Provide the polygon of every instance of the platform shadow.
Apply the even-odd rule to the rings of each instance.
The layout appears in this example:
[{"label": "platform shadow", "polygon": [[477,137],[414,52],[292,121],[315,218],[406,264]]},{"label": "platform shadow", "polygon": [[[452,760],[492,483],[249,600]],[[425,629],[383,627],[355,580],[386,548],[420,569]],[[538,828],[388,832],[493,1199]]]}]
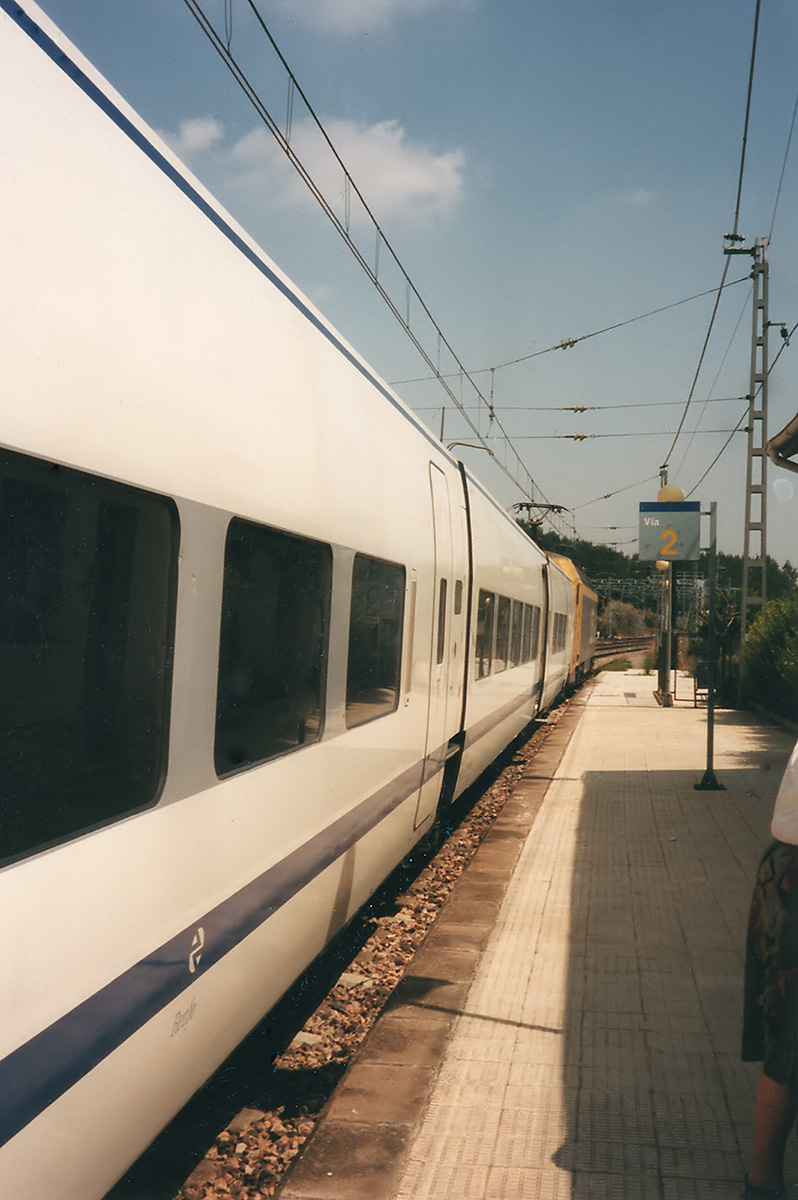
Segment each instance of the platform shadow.
[{"label": "platform shadow", "polygon": [[785,731],[764,725],[719,773],[726,791],[695,791],[701,772],[599,772],[587,774],[575,842],[570,903],[571,927],[561,1085],[566,1128],[552,1161],[572,1176],[571,1195],[576,1200],[600,1196],[737,1198],[750,1138],[757,1067],[739,1062],[744,940],[748,908],[757,862],[768,841],[774,794],[795,738]]}]

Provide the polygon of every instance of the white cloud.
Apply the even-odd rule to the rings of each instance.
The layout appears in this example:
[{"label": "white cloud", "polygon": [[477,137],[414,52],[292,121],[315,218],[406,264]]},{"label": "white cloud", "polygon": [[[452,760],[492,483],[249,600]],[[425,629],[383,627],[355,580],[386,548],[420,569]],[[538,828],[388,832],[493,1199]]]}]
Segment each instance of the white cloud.
[{"label": "white cloud", "polygon": [[176,134],[167,133],[162,135],[175,152],[185,160],[190,160],[193,156],[207,151],[224,138],[224,127],[221,121],[212,117],[200,117],[181,120]]},{"label": "white cloud", "polygon": [[[331,120],[325,124],[326,132],[378,221],[398,218],[421,221],[450,212],[462,198],[464,186],[465,153],[458,149],[437,153],[425,145],[411,143],[399,121],[389,120],[370,125],[348,120]],[[285,208],[317,203],[267,129],[257,128],[240,139],[229,151],[226,164],[230,182],[239,190],[256,193]],[[290,144],[320,190],[341,218],[345,215],[345,186],[343,172],[313,122],[308,120],[293,125]],[[353,194],[349,202],[349,216],[353,225],[360,223],[359,203]]]},{"label": "white cloud", "polygon": [[345,35],[369,32],[388,27],[398,19],[421,16],[436,10],[455,9],[472,9],[478,0],[298,0],[272,0],[272,7],[282,14],[285,19],[307,27],[331,31]]},{"label": "white cloud", "polygon": [[623,204],[628,207],[642,208],[649,207],[655,203],[657,199],[656,193],[646,188],[639,188],[623,194],[621,198]]},{"label": "white cloud", "polygon": [[[463,198],[466,155],[461,149],[437,152],[422,143],[413,143],[397,120],[387,120],[370,125],[350,120],[329,120],[325,126],[328,136],[378,222],[397,219],[419,224],[452,211]],[[219,190],[232,189],[248,203],[267,204],[282,208],[313,207],[317,202],[270,132],[260,125],[231,144],[225,141],[226,131],[221,121],[210,116],[181,120],[176,133],[163,133],[165,140],[182,159],[193,166],[203,154]],[[318,189],[340,219],[355,229],[369,222],[360,202],[351,188],[347,196],[344,171],[314,122],[308,118],[293,123],[290,145]]]}]

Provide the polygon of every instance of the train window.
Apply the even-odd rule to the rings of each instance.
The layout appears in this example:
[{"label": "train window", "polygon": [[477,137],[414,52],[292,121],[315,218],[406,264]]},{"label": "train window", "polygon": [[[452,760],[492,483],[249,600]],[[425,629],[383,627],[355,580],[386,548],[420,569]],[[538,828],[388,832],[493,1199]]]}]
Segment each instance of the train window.
[{"label": "train window", "polygon": [[405,572],[403,567],[357,554],[353,566],[346,697],[346,726],[351,728],[394,711],[398,703],[400,671]]},{"label": "train window", "polygon": [[523,608],[523,625],[521,651],[521,663],[529,663],[531,656],[532,607],[524,603]]},{"label": "train window", "polygon": [[486,677],[491,673],[492,661],[494,615],[495,605],[495,597],[490,593],[480,589],[478,600],[477,629],[475,645],[475,678],[480,679]]},{"label": "train window", "polygon": [[517,601],[513,601],[512,606],[512,614],[510,662],[510,666],[518,666],[521,662],[524,609],[524,605]]},{"label": "train window", "polygon": [[445,650],[446,603],[447,595],[447,580],[443,578],[440,580],[438,610],[437,647],[437,665],[443,664]]},{"label": "train window", "polygon": [[530,606],[530,631],[529,638],[530,642],[529,651],[529,660],[534,661],[538,656],[539,652],[540,632],[541,610],[539,606]]},{"label": "train window", "polygon": [[9,451],[0,451],[0,553],[3,587],[0,591],[0,660],[4,684],[0,694],[0,775],[4,792],[0,818],[1,857],[8,860],[64,840],[157,802],[166,768],[179,535],[177,509],[169,498]]},{"label": "train window", "polygon": [[507,597],[499,596],[497,600],[496,639],[496,645],[494,663],[494,672],[499,672],[507,669],[510,644],[510,630],[511,602]]},{"label": "train window", "polygon": [[567,619],[566,614],[554,613],[553,643],[553,652],[556,653],[562,652],[566,647]]},{"label": "train window", "polygon": [[459,615],[462,613],[463,603],[463,581],[458,579],[455,583],[454,604],[454,615]]},{"label": "train window", "polygon": [[330,607],[332,554],[330,546],[234,517],[229,526],[225,550],[215,743],[215,766],[220,778],[320,739],[323,722],[323,694]]}]

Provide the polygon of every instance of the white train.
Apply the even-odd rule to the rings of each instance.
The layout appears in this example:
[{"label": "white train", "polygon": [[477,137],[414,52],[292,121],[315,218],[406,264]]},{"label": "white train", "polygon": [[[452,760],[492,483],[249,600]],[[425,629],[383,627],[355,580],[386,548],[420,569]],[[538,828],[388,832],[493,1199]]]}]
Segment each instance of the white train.
[{"label": "white train", "polygon": [[574,644],[573,586],[317,312],[36,7],[0,0],[0,102],[3,420],[0,435],[0,761],[2,765],[0,1161],[3,1194],[18,1200],[89,1200],[100,1198],[428,829],[441,805],[459,794],[566,683]]}]

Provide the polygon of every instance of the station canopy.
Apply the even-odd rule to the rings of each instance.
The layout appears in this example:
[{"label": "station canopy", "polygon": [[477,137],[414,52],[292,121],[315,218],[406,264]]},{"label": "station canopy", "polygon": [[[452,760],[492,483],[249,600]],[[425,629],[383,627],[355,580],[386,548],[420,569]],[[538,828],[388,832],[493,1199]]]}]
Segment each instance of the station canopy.
[{"label": "station canopy", "polygon": [[787,469],[798,472],[798,461],[793,461],[798,458],[798,414],[793,418],[782,431],[770,439],[767,444],[767,453],[771,460],[778,465]]}]

